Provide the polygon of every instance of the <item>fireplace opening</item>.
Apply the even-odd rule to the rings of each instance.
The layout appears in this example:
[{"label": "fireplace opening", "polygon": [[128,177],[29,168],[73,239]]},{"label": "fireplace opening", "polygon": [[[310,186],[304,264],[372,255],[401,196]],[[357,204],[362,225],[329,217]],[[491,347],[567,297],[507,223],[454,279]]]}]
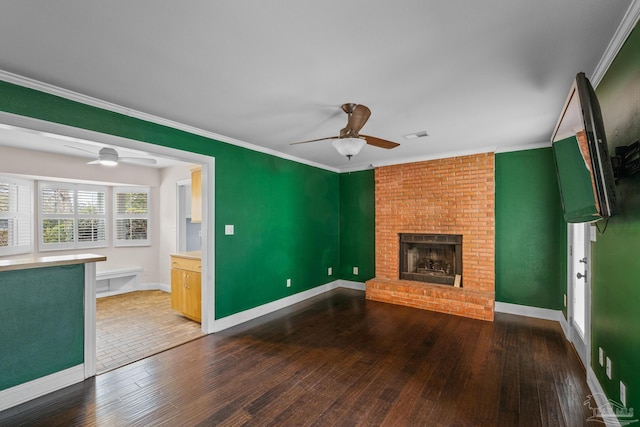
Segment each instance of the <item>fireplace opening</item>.
[{"label": "fireplace opening", "polygon": [[400,279],[456,286],[461,286],[462,270],[462,235],[436,234],[417,234],[399,233],[400,248],[399,265]]}]

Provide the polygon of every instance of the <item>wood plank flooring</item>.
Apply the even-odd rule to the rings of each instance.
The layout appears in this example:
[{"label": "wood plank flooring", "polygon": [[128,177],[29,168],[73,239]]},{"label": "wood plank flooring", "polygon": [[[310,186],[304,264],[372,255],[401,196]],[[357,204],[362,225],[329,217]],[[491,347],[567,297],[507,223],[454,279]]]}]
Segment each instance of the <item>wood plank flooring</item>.
[{"label": "wood plank flooring", "polygon": [[96,331],[97,335],[96,364],[97,372],[101,373],[122,366],[187,342],[203,335],[200,324],[187,319],[171,309],[170,294],[159,290],[133,292],[96,299],[97,312]]},{"label": "wood plank flooring", "polygon": [[584,371],[569,343],[564,339],[558,323],[501,314],[492,323],[365,300],[363,292],[339,289],[224,332],[210,335],[0,413],[0,425],[59,426],[257,426],[583,426],[591,413],[582,403],[589,394]]}]

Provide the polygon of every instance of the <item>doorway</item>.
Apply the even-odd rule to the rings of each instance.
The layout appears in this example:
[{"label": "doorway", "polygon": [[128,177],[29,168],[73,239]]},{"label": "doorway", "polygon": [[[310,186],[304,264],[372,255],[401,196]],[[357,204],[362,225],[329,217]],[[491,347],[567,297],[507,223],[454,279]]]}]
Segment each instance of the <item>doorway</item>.
[{"label": "doorway", "polygon": [[[201,332],[205,334],[212,333],[215,329],[215,309],[214,298],[215,294],[214,271],[214,204],[215,196],[214,192],[215,158],[200,154],[103,133],[6,113],[0,111],[0,123],[8,130],[22,130],[37,136],[58,135],[64,144],[63,138],[74,138],[115,147],[141,151],[153,156],[172,158],[186,163],[200,164],[202,168],[202,221],[201,225],[202,247],[202,315]],[[84,377],[88,378],[96,374],[96,293],[95,266],[85,269],[85,277],[84,350]]]},{"label": "doorway", "polygon": [[584,366],[589,366],[590,360],[590,307],[591,303],[590,280],[590,224],[586,223],[570,224],[568,226],[569,251],[568,264],[568,317],[570,326],[571,340]]}]

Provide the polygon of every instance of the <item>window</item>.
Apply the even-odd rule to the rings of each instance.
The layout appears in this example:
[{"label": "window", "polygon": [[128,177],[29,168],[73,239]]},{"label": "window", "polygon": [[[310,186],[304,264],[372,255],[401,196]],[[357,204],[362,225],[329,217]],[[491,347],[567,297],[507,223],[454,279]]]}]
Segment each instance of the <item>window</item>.
[{"label": "window", "polygon": [[149,229],[149,200],[150,192],[149,188],[131,187],[114,188],[114,246],[150,246]]},{"label": "window", "polygon": [[49,182],[41,182],[39,186],[40,238],[40,249],[44,251],[66,249],[107,247],[106,235],[106,228],[107,219],[106,212],[106,187],[101,187]]},{"label": "window", "polygon": [[32,252],[32,195],[33,183],[29,181],[17,179],[10,177],[0,176],[0,256],[28,253]]}]

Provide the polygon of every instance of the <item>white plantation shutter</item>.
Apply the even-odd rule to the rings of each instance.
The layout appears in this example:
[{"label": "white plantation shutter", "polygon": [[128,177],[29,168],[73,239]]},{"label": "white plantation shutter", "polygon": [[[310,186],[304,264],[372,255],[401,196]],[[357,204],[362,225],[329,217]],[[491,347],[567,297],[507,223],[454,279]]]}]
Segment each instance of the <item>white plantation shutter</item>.
[{"label": "white plantation shutter", "polygon": [[83,189],[77,191],[77,212],[78,224],[77,228],[78,240],[78,245],[84,247],[91,246],[95,246],[96,242],[100,242],[106,244],[106,190],[97,190]]},{"label": "white plantation shutter", "polygon": [[106,200],[107,188],[103,187],[47,182],[41,182],[40,187],[39,199],[40,221],[40,250],[53,250],[94,247],[107,247],[106,235],[106,228],[107,219],[106,212]]},{"label": "white plantation shutter", "polygon": [[33,183],[29,181],[0,176],[0,255],[3,256],[16,254],[29,253],[33,251],[32,226],[32,195]]},{"label": "white plantation shutter", "polygon": [[150,192],[149,188],[133,187],[119,187],[114,189],[114,246],[150,246],[149,223],[149,202]]}]

